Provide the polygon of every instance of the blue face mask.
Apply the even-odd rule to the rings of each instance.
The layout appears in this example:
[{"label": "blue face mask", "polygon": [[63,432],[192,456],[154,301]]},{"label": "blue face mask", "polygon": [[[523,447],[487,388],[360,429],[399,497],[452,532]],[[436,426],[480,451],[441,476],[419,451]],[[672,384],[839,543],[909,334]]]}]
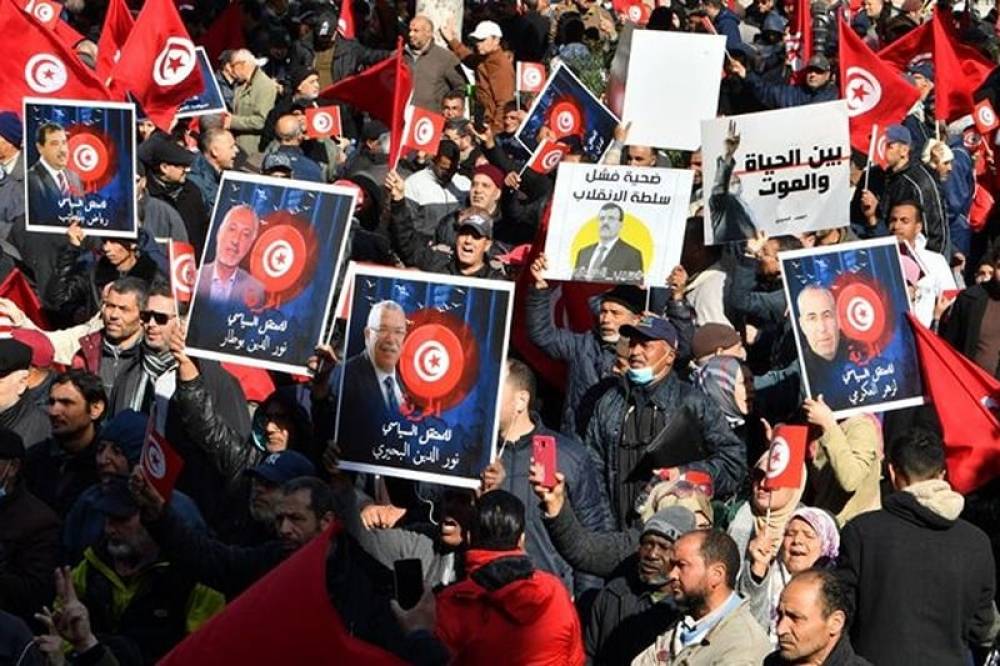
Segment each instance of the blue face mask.
[{"label": "blue face mask", "polygon": [[627,371],[627,376],[630,382],[637,385],[645,385],[651,383],[654,378],[654,373],[652,368],[647,366],[642,368],[636,369],[630,367]]}]

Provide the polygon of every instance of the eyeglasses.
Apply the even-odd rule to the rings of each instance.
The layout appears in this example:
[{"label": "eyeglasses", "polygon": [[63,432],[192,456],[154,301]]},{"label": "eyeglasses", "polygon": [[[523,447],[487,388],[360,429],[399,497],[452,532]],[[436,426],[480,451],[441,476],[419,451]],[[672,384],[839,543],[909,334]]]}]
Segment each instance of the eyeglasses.
[{"label": "eyeglasses", "polygon": [[170,313],[166,313],[149,310],[140,311],[140,319],[144,324],[148,324],[152,319],[158,325],[162,326],[167,324],[175,315]]}]

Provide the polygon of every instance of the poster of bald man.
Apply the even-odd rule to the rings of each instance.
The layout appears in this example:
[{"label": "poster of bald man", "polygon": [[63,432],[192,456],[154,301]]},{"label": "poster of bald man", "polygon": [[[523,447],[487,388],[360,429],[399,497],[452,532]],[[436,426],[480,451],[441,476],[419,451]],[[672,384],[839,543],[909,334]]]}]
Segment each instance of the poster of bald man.
[{"label": "poster of bald man", "polygon": [[500,403],[513,299],[513,283],[424,273],[359,264],[355,266],[343,363],[336,368],[332,382],[339,397],[335,439],[340,449],[338,468],[470,488],[478,487],[480,471],[492,460],[502,421]]},{"label": "poster of bald man", "polygon": [[924,398],[915,343],[906,315],[910,308],[896,240],[889,238],[779,253],[783,279],[802,371],[805,395],[817,400],[822,399],[839,419],[857,414],[888,411],[923,404]]},{"label": "poster of bald man", "polygon": [[193,356],[306,375],[306,361],[323,340],[355,203],[355,191],[343,187],[231,172],[225,172],[217,196],[188,317],[187,353]]},{"label": "poster of bald man", "polygon": [[26,230],[62,234],[74,223],[79,224],[89,235],[100,237],[135,238],[137,233],[135,154],[135,108],[130,104],[23,98],[23,137],[25,173]]},{"label": "poster of bald man", "polygon": [[559,167],[544,251],[549,262],[546,277],[556,280],[663,285],[667,276],[680,260],[693,175],[691,171],[662,168],[563,163]]}]

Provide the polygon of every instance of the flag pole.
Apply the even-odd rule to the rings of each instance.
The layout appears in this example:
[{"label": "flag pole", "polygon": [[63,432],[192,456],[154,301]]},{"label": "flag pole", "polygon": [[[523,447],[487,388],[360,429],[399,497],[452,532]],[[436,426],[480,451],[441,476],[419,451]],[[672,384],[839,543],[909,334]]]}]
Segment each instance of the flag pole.
[{"label": "flag pole", "polygon": [[[397,115],[400,103],[401,88],[400,83],[402,78],[403,58],[403,37],[398,37],[397,44],[395,70],[395,83],[393,93],[393,131],[400,121]],[[402,150],[402,145],[391,145],[391,151],[390,170],[396,171]],[[404,136],[399,136],[399,141],[396,143],[402,144]]]},{"label": "flag pole", "polygon": [[871,136],[869,148],[864,174],[864,190],[868,190],[869,182],[869,174],[877,146],[878,128],[878,124],[873,124],[871,130]]}]

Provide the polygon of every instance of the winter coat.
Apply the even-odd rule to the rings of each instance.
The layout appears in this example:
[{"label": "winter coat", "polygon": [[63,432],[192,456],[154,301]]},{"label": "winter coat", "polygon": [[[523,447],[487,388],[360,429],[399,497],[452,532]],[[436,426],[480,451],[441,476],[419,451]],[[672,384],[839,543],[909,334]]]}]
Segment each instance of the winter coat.
[{"label": "winter coat", "polygon": [[523,551],[491,551],[473,550],[466,554],[470,577],[442,591],[437,598],[437,622],[435,633],[453,653],[452,664],[486,664],[498,661],[525,666],[584,664],[584,656],[580,621],[567,591],[554,576],[534,569]]},{"label": "winter coat", "polygon": [[944,195],[953,247],[954,251],[968,254],[971,246],[971,233],[969,215],[974,197],[976,183],[974,165],[971,157],[960,138],[949,143],[954,156],[952,170],[943,185]]},{"label": "winter coat", "polygon": [[861,414],[849,418],[839,423],[837,428],[824,432],[816,443],[815,452],[807,462],[808,474],[806,505],[826,510],[834,515],[838,526],[842,526],[855,516],[867,511],[876,510],[881,507],[880,496],[881,462],[883,454],[881,426],[872,414]]},{"label": "winter coat", "polygon": [[620,531],[609,531],[595,532],[584,527],[577,517],[571,503],[568,499],[555,517],[544,517],[544,524],[556,551],[577,571],[609,579],[617,573],[625,560],[636,553],[641,538],[641,529],[637,527],[630,528]]},{"label": "winter coat", "polygon": [[[702,426],[703,444],[708,453],[704,459],[682,467],[707,472],[713,479],[715,497],[724,498],[737,492],[747,472],[744,444],[731,430],[718,407],[703,393],[683,382],[671,373],[651,388],[649,405],[656,411],[664,412],[667,420],[680,408],[686,407]],[[587,429],[585,443],[597,455],[598,471],[605,485],[613,512],[619,504],[619,493],[625,478],[631,470],[618,470],[618,453],[628,412],[634,405],[630,393],[633,389],[624,378],[617,386],[610,390],[598,401]],[[624,524],[626,516],[616,516],[618,528]]]},{"label": "winter coat", "polygon": [[[601,582],[590,577],[574,575],[574,570],[557,552],[544,525],[541,507],[528,479],[530,462],[533,451],[532,440],[535,435],[556,437],[557,470],[565,476],[567,495],[573,503],[583,527],[593,532],[601,532],[611,529],[612,523],[610,511],[600,480],[595,471],[589,454],[578,442],[538,424],[535,429],[514,442],[505,442],[499,456],[506,473],[502,488],[517,496],[525,505],[525,549],[536,568],[557,576],[569,590],[579,597],[587,589],[601,587]],[[541,424],[540,415],[532,413],[531,418],[534,423]]]},{"label": "winter coat", "polygon": [[[995,281],[988,283],[971,285],[960,293],[952,307],[950,314],[941,324],[940,335],[965,356],[971,359],[975,358],[987,305],[990,299],[1000,299],[1000,286]],[[1000,364],[995,368],[984,368],[989,374],[996,376],[1000,375]]]},{"label": "winter coat", "polygon": [[726,37],[726,49],[731,52],[739,51],[743,45],[740,29],[740,18],[734,13],[723,6],[712,22],[715,28],[717,34],[722,35]]},{"label": "winter coat", "polygon": [[457,40],[452,40],[448,46],[465,65],[476,73],[476,102],[483,110],[483,120],[490,125],[495,134],[503,130],[503,108],[506,103],[515,100],[515,76],[512,53],[499,48],[485,56],[480,55]]},{"label": "winter coat", "polygon": [[416,54],[408,44],[404,53],[404,59],[411,69],[413,84],[413,97],[411,102],[414,106],[439,113],[443,97],[449,92],[456,89],[463,89],[467,82],[457,57],[448,50],[436,44],[432,40],[423,53]]},{"label": "winter coat", "polygon": [[916,201],[920,206],[922,213],[923,233],[927,238],[927,249],[942,254],[947,258],[951,256],[951,247],[950,230],[946,210],[935,178],[923,164],[912,157],[906,167],[899,171],[891,171],[887,174],[885,191],[877,206],[877,217],[887,224],[892,207],[897,203],[905,201]]},{"label": "winter coat", "polygon": [[83,561],[73,569],[72,577],[79,597],[89,610],[92,629],[97,634],[115,636],[135,645],[146,664],[152,664],[188,634],[197,630],[224,607],[225,601],[220,593],[200,583],[181,568],[161,558],[129,578],[121,578],[114,569],[111,559],[103,545],[85,550]]},{"label": "winter coat", "polygon": [[49,663],[45,656],[34,643],[34,635],[24,620],[7,612],[0,610],[0,664],[19,666],[44,666]]},{"label": "winter coat", "polygon": [[25,215],[25,191],[24,180],[25,176],[24,159],[24,154],[23,150],[18,153],[13,169],[10,174],[1,174],[0,183],[0,238],[5,238],[13,226],[16,219]]},{"label": "winter coat", "polygon": [[23,473],[26,484],[31,493],[47,505],[60,516],[65,516],[84,490],[98,482],[96,467],[96,437],[77,454],[67,454],[55,438],[50,438],[29,449],[25,458]]},{"label": "winter coat", "polygon": [[89,249],[66,243],[58,257],[56,278],[49,285],[49,292],[47,300],[51,307],[64,313],[67,320],[77,323],[86,321],[99,311],[102,289],[109,283],[122,277],[135,277],[141,279],[148,285],[158,274],[158,266],[147,254],[140,253],[134,266],[123,274],[102,255],[94,262]]},{"label": "winter coat", "polygon": [[59,520],[52,510],[30,492],[22,480],[0,500],[0,609],[15,614],[28,622],[43,604],[50,604],[53,596],[53,571],[57,563],[59,528]]},{"label": "winter coat", "polygon": [[993,640],[995,565],[989,539],[980,529],[958,517],[965,501],[942,480],[921,481],[887,497],[881,510],[862,514],[848,523],[842,531],[837,571],[851,590],[857,611],[851,629],[851,641],[858,653],[880,666],[926,664],[962,666],[968,663],[968,644],[985,645]]},{"label": "winter coat", "polygon": [[278,90],[277,85],[260,67],[256,67],[249,80],[234,90],[233,114],[230,118],[230,130],[235,136],[237,145],[249,158],[260,154],[259,143],[267,115],[275,104]]},{"label": "winter coat", "polygon": [[637,558],[633,556],[625,564],[623,575],[615,578],[600,591],[594,601],[584,629],[585,650],[589,662],[596,666],[613,665],[629,666],[634,658],[648,647],[678,619],[679,613],[670,598],[655,600],[651,590],[643,586],[637,575]]},{"label": "winter coat", "polygon": [[187,175],[187,181],[193,183],[201,194],[205,210],[209,211],[213,209],[216,197],[221,181],[222,173],[216,170],[214,166],[210,164],[203,154],[199,153],[192,164]]},{"label": "winter coat", "polygon": [[777,109],[794,107],[837,100],[838,96],[838,89],[833,83],[829,83],[817,89],[810,88],[805,85],[793,85],[782,83],[769,83],[753,72],[747,72],[746,82],[753,94],[762,105],[768,109]]},{"label": "winter coat", "polygon": [[188,241],[195,247],[196,257],[201,257],[206,238],[211,207],[206,207],[201,192],[193,182],[186,181],[178,185],[171,186],[161,182],[155,177],[147,177],[147,188],[148,196],[158,199],[171,206],[180,215],[187,233]]},{"label": "winter coat", "polygon": [[0,413],[0,426],[14,431],[20,436],[26,448],[30,448],[48,438],[51,432],[51,424],[46,410],[35,403],[33,399],[25,393],[15,404]]},{"label": "winter coat", "polygon": [[115,347],[113,351],[104,347],[104,332],[102,328],[80,338],[80,349],[73,357],[71,367],[82,369],[97,375],[101,378],[107,395],[111,395],[115,384],[119,376],[129,368],[132,362],[139,354],[141,346],[141,341],[136,341],[128,349],[119,349]]}]

